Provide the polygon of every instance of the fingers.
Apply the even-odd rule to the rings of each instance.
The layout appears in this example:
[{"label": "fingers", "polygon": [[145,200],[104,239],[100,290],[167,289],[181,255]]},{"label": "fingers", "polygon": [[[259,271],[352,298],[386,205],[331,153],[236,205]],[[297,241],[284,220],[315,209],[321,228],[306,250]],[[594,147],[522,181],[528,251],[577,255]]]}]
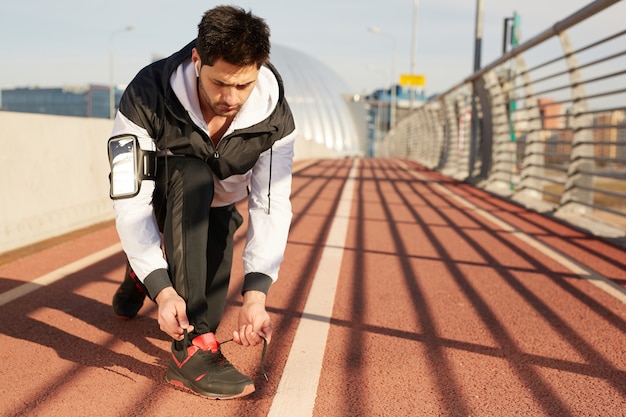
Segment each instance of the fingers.
[{"label": "fingers", "polygon": [[260,292],[249,291],[244,294],[244,303],[239,312],[238,328],[233,333],[233,340],[237,343],[243,346],[255,346],[262,343],[264,339],[268,340],[271,335],[271,320],[265,308],[265,294]]},{"label": "fingers", "polygon": [[160,329],[171,337],[176,340],[182,340],[184,335],[183,331],[185,328],[189,332],[193,331],[193,326],[190,325],[186,314],[186,305],[183,299],[176,294],[172,294],[171,296],[165,296],[160,299],[158,303],[159,310],[158,315],[158,320]]},{"label": "fingers", "polygon": [[268,345],[271,343],[272,333],[271,329],[270,327],[269,331],[264,331],[265,335],[264,337]]},{"label": "fingers", "polygon": [[260,331],[255,331],[253,325],[247,324],[248,325],[243,325],[237,330],[233,331],[233,340],[234,342],[243,346],[255,346],[263,343],[264,338],[269,345],[271,338],[271,326],[264,326]]},{"label": "fingers", "polygon": [[262,342],[260,335],[256,332],[254,332],[252,325],[242,325],[240,329],[233,332],[233,338],[235,342],[243,346],[254,346]]},{"label": "fingers", "polygon": [[174,312],[166,312],[166,314],[162,315],[159,320],[160,329],[171,337],[176,340],[182,340],[183,336],[183,326],[180,325],[178,320],[175,314],[171,314]]},{"label": "fingers", "polygon": [[175,330],[178,336],[175,340],[180,340],[183,338],[185,328],[189,332],[193,331],[193,326],[189,324],[189,322],[186,313],[186,305],[184,302],[180,303],[180,302],[175,305],[176,309],[176,318],[175,316],[177,326]]},{"label": "fingers", "polygon": [[179,341],[183,339],[184,337],[184,330],[186,329],[188,333],[190,333],[194,330],[194,326],[192,325],[187,326],[189,327],[179,327],[173,330],[171,333],[162,329],[160,330],[162,330],[169,335],[174,339]]}]

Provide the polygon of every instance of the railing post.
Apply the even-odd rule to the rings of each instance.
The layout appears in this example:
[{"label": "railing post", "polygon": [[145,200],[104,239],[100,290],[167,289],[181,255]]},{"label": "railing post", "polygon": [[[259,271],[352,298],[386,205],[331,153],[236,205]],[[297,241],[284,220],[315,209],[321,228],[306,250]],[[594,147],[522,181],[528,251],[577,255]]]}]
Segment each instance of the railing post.
[{"label": "railing post", "polygon": [[439,103],[439,122],[442,126],[443,133],[441,153],[438,158],[438,164],[436,169],[442,172],[448,163],[450,156],[450,152],[452,140],[451,138],[454,127],[454,107],[449,104],[448,95],[437,99]]},{"label": "railing post", "polygon": [[[545,141],[541,134],[542,130],[542,124],[540,111],[537,98],[534,92],[532,80],[528,74],[525,62],[521,54],[516,57],[516,67],[518,72],[521,76],[524,87],[524,108],[510,116],[515,118],[513,125],[516,131],[519,123],[527,123],[525,146],[522,165],[520,172],[520,187],[513,195],[524,200],[532,200],[539,201],[543,200],[542,185],[540,178],[544,177],[545,155]],[[520,114],[526,114],[522,118]]]},{"label": "railing post", "polygon": [[481,112],[482,117],[479,131],[480,133],[479,147],[480,153],[480,169],[477,180],[485,180],[488,176],[492,166],[493,132],[493,119],[490,96],[486,88],[485,82],[483,77],[481,77],[477,80],[478,89],[477,89]]},{"label": "railing post", "polygon": [[511,141],[508,129],[507,106],[506,95],[510,89],[508,81],[509,75],[504,73],[500,78],[495,69],[489,71],[484,75],[487,82],[486,86],[489,92],[491,98],[492,138],[492,168],[489,174],[487,188],[492,191],[502,195],[510,195],[512,191],[514,180],[512,177],[514,171],[515,155],[515,143]]},{"label": "railing post", "polygon": [[570,159],[564,191],[560,203],[559,212],[575,212],[581,214],[590,214],[593,201],[593,193],[590,189],[593,185],[593,177],[585,172],[593,172],[595,168],[594,155],[594,148],[591,128],[593,121],[593,117],[586,113],[588,109],[583,81],[574,50],[567,32],[563,31],[559,35],[569,73],[572,97],[572,126],[573,135]]}]

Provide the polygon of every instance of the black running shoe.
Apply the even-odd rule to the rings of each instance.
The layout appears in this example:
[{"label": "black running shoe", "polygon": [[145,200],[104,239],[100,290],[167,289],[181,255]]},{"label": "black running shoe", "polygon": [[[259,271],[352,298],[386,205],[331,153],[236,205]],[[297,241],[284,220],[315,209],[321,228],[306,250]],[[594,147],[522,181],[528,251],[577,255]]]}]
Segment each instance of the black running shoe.
[{"label": "black running shoe", "polygon": [[142,285],[128,263],[127,264],[124,280],[114,295],[112,304],[115,314],[124,318],[134,318],[143,305],[146,295],[146,293]]},{"label": "black running shoe", "polygon": [[186,331],[184,341],[174,341],[172,345],[172,356],[166,374],[166,378],[168,382],[178,387],[190,389],[196,393],[214,399],[230,399],[245,396],[254,392],[255,388],[251,379],[237,371],[222,354],[214,334],[208,333],[197,336],[190,341]]}]

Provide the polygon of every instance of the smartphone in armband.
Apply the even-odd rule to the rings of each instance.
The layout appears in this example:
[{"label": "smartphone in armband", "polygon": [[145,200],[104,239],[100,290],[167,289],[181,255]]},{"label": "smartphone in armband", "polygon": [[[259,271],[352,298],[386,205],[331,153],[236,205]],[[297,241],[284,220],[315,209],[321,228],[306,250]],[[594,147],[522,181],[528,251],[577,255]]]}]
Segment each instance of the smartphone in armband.
[{"label": "smartphone in armband", "polygon": [[108,144],[108,150],[110,166],[111,170],[110,175],[110,197],[114,199],[131,197],[138,194],[140,185],[138,160],[139,161],[138,153],[139,145],[136,136],[130,135],[121,135],[109,139]]},{"label": "smartphone in armband", "polygon": [[140,190],[142,179],[156,179],[156,152],[152,151],[145,151],[141,150],[137,137],[133,135],[119,135],[109,139],[108,144],[108,152],[111,171],[110,174],[110,195],[111,199],[129,198],[138,194]]}]

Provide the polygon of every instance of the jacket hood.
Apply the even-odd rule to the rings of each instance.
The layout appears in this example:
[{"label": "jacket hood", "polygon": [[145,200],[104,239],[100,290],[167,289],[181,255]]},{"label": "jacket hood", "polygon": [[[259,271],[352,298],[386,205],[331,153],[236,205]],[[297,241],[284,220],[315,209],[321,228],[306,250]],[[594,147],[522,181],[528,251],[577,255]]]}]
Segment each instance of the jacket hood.
[{"label": "jacket hood", "polygon": [[[194,121],[172,87],[171,80],[173,75],[185,61],[190,59],[192,50],[195,46],[195,40],[169,57],[154,63],[143,69],[130,84],[124,94],[120,103],[120,111],[133,122],[144,128],[155,141],[159,150],[168,150],[174,154],[192,155],[207,161],[218,178],[223,179],[236,174],[243,174],[252,168],[261,153],[271,148],[272,144],[294,131],[295,125],[291,111],[284,96],[283,82],[277,70],[269,63],[265,65],[278,82],[278,94],[268,113],[265,118],[255,123],[233,123],[234,130],[223,137],[216,147],[206,133]],[[266,101],[265,108],[269,107]]]}]

